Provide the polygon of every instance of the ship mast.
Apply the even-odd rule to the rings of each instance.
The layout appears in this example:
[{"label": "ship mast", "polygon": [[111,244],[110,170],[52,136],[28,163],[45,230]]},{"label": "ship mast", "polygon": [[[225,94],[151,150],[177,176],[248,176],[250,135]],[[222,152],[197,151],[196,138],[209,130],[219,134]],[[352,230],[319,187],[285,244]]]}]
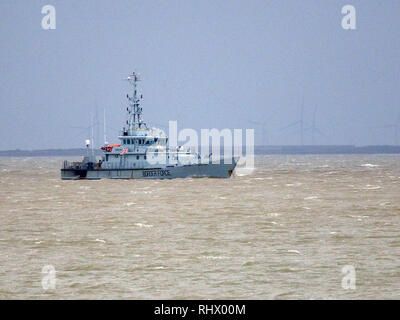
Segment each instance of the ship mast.
[{"label": "ship mast", "polygon": [[103,116],[104,116],[103,126],[104,142],[105,147],[108,144],[106,134],[106,110],[104,107],[103,113],[104,112]]},{"label": "ship mast", "polygon": [[131,84],[133,90],[132,95],[127,94],[127,96],[129,103],[127,110],[128,113],[127,118],[128,131],[131,136],[133,130],[134,131],[143,128],[147,129],[146,123],[142,120],[142,107],[140,107],[140,102],[142,98],[142,95],[139,96],[137,93],[137,82],[140,81],[140,74],[134,72],[125,79]]}]

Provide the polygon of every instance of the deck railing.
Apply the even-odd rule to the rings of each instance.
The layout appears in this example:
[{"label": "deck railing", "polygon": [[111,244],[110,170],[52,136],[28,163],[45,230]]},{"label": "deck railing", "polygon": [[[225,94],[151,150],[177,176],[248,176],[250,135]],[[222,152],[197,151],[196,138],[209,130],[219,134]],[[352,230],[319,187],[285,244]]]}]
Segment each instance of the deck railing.
[{"label": "deck railing", "polygon": [[64,160],[63,163],[63,169],[79,169],[83,167],[83,162],[71,162],[67,160]]}]

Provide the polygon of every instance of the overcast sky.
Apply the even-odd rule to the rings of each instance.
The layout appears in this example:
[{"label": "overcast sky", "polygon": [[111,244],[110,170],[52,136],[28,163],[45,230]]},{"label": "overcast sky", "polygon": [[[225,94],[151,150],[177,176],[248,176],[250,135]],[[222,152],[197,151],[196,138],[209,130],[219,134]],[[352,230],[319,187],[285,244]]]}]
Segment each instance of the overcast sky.
[{"label": "overcast sky", "polygon": [[[395,129],[386,125],[400,124],[399,60],[400,56],[400,1],[396,0],[314,0],[240,0],[161,0],[78,1],[74,0],[1,0],[0,8],[0,150],[82,147],[89,131],[78,127],[88,127],[97,105],[99,121],[106,107],[109,142],[117,142],[117,130],[123,126],[125,117],[127,83],[120,80],[135,69],[142,73],[144,119],[151,125],[167,125],[169,120],[178,120],[180,128],[255,128],[256,144],[263,143],[261,126],[250,121],[265,122],[264,144],[300,144],[299,125],[286,130],[281,128],[300,119],[302,99],[304,97],[304,144],[395,144]],[[356,30],[344,30],[341,24],[342,16],[341,9],[348,3],[356,8]],[[56,30],[42,30],[42,7],[49,4],[56,8]],[[311,129],[315,112],[315,125],[323,134],[314,131],[314,142]],[[102,126],[97,133],[102,136]]]}]

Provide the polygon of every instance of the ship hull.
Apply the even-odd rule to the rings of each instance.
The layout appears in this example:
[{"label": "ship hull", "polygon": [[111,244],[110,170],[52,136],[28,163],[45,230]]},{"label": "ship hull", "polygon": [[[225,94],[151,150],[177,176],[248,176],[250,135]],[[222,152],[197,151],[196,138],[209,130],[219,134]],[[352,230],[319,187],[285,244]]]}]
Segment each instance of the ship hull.
[{"label": "ship hull", "polygon": [[172,179],[177,178],[200,177],[223,178],[229,178],[232,174],[235,167],[236,163],[230,164],[200,164],[180,166],[169,166],[160,168],[126,169],[88,169],[84,172],[73,169],[65,168],[67,169],[61,169],[61,178],[64,180],[73,180],[86,179],[90,180],[107,179]]}]

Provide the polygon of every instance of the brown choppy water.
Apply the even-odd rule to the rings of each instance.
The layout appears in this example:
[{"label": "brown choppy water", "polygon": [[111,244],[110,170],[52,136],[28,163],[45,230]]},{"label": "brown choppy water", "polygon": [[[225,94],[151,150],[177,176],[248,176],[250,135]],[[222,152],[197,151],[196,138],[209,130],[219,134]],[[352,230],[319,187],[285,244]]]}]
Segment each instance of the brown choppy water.
[{"label": "brown choppy water", "polygon": [[[256,171],[250,175],[221,179],[131,180],[61,181],[59,176],[60,158],[0,158],[0,299],[57,299],[117,298],[126,299],[277,299],[400,298],[400,155],[336,156],[256,156]],[[356,272],[356,290],[342,289],[342,267],[346,265],[354,265]],[[56,270],[56,288],[48,290],[42,288],[42,267],[51,264]]]}]

